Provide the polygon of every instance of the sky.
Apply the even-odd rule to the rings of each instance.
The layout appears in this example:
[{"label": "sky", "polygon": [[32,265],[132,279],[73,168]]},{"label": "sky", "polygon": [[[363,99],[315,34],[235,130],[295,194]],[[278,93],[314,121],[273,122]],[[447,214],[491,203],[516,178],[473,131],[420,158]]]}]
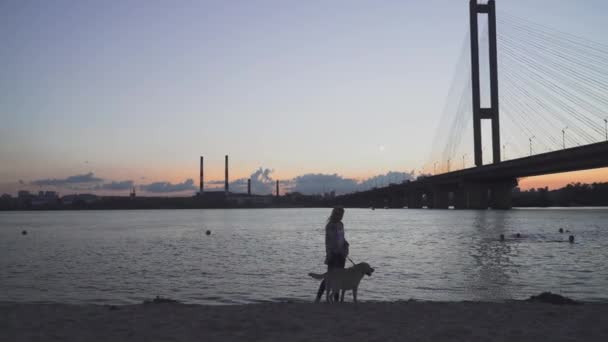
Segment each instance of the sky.
[{"label": "sky", "polygon": [[[230,178],[237,185],[249,176],[259,180],[260,192],[270,191],[267,182],[278,179],[293,189],[317,191],[354,188],[405,179],[421,172],[428,159],[459,54],[468,29],[468,0],[386,1],[9,1],[0,2],[0,60],[3,70],[0,79],[0,192],[14,193],[19,189],[55,189],[63,193],[86,192],[126,194],[133,185],[144,193],[185,194],[197,189],[199,156],[205,156],[205,178],[210,187],[223,185],[224,154],[230,155]],[[602,1],[497,0],[498,9],[606,44],[608,4]],[[559,186],[573,180],[571,175],[527,178],[522,184]],[[608,181],[608,169],[576,174],[574,178],[589,181]],[[303,187],[316,181],[315,187]]]}]

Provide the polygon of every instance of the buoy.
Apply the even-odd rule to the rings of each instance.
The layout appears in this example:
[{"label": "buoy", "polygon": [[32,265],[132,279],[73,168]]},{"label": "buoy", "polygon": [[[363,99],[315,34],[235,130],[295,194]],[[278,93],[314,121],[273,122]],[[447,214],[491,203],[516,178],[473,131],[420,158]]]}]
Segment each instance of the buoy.
[{"label": "buoy", "polygon": [[564,232],[563,228],[559,228],[559,233],[563,233]]},{"label": "buoy", "polygon": [[23,230],[22,233],[22,235],[27,235],[27,231],[25,230]]},{"label": "buoy", "polygon": [[206,232],[206,235],[210,235],[211,233],[210,229],[209,231],[208,229]]},{"label": "buoy", "polygon": [[569,241],[570,243],[574,243],[574,236],[572,235],[569,236]]}]

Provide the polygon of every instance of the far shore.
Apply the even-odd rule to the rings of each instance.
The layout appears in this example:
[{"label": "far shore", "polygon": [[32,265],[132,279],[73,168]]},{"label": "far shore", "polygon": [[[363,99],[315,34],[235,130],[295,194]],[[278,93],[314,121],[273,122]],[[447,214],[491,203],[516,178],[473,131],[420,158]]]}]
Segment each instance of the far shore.
[{"label": "far shore", "polygon": [[11,303],[0,303],[0,341],[205,341],[441,341],[608,341],[608,303],[586,303],[579,305],[558,305],[517,301],[501,303],[475,302],[431,302],[406,301],[402,302],[365,302],[357,304],[268,303],[260,304],[217,306],[191,305],[172,303],[128,305],[120,306]]},{"label": "far shore", "polygon": [[[137,211],[160,210],[228,210],[251,209],[255,210],[270,209],[330,209],[334,205],[326,206],[278,206],[256,207],[239,207],[235,206],[229,207],[203,207],[199,208],[185,207],[180,207],[136,208],[138,207],[131,208],[127,207],[121,208],[117,207],[99,208],[32,208],[10,209],[0,209],[0,213],[5,212],[46,212],[51,211],[66,212],[99,211]],[[521,206],[510,208],[513,210],[582,210],[597,210],[608,209],[608,206],[602,205],[596,206],[550,206],[546,207],[532,206]],[[346,209],[372,209],[369,207],[345,206]],[[406,207],[401,208],[373,208],[380,210],[390,210],[409,209]],[[451,207],[447,209],[430,209],[435,211],[452,210],[458,210]],[[415,208],[411,210],[428,210],[427,206],[422,208]],[[505,211],[503,210],[494,210],[497,211]]]}]

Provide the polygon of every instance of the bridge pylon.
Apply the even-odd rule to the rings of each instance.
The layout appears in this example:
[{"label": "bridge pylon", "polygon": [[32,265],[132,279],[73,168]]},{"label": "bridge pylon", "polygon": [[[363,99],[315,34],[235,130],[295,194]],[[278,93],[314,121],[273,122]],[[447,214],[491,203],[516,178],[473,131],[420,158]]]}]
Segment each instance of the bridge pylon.
[{"label": "bridge pylon", "polygon": [[[481,124],[481,120],[488,119],[492,121],[492,141],[493,163],[501,162],[499,114],[498,91],[497,50],[495,0],[488,0],[487,4],[480,4],[475,0],[470,0],[470,22],[472,91],[473,113],[474,151],[475,166],[483,166]],[[479,49],[478,28],[478,14],[487,12],[488,20],[489,59],[491,107],[482,109],[480,101]]]}]

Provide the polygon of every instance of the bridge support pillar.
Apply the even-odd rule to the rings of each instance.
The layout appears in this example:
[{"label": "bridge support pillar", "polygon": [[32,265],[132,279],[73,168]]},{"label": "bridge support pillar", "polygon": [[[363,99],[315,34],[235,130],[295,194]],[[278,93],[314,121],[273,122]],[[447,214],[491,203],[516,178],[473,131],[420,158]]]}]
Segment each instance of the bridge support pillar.
[{"label": "bridge support pillar", "polygon": [[489,205],[488,200],[488,187],[484,184],[469,184],[467,191],[467,205],[469,209],[477,209],[484,210],[488,209]]},{"label": "bridge support pillar", "polygon": [[514,187],[517,186],[517,179],[509,179],[502,181],[493,183],[491,186],[491,205],[492,209],[512,209],[512,192]]},{"label": "bridge support pillar", "polygon": [[433,209],[434,207],[434,193],[432,190],[428,190],[428,189],[424,191],[423,202],[423,207],[425,204],[428,209]]},{"label": "bridge support pillar", "polygon": [[391,194],[390,201],[388,206],[391,208],[403,208],[405,205],[405,195],[400,192],[396,192]]},{"label": "bridge support pillar", "polygon": [[483,210],[488,209],[489,205],[488,198],[488,185],[481,183],[466,183],[460,184],[460,187],[455,191],[454,204],[455,209],[479,209]]},{"label": "bridge support pillar", "polygon": [[438,187],[432,189],[432,207],[438,209],[448,209],[449,205],[449,192],[444,189],[442,189]]},{"label": "bridge support pillar", "polygon": [[409,190],[408,195],[408,208],[412,209],[413,208],[418,208],[416,209],[422,208],[422,192],[418,190]]}]

